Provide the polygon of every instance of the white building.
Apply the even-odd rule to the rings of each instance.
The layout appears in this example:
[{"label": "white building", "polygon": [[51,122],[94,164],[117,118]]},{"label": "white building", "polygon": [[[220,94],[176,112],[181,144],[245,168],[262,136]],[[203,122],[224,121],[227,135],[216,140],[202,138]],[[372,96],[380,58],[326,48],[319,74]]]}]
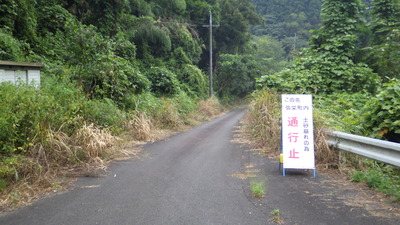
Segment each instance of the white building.
[{"label": "white building", "polygon": [[0,83],[3,82],[10,82],[14,84],[23,83],[32,84],[36,86],[40,86],[40,71],[43,66],[43,64],[35,63],[17,62],[7,61],[0,61]]}]

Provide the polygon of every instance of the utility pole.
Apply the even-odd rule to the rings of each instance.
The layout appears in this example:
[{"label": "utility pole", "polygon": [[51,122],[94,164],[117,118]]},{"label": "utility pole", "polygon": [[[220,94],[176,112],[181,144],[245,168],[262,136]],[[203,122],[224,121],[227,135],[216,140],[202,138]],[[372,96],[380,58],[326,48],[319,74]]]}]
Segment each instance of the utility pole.
[{"label": "utility pole", "polygon": [[203,27],[208,27],[210,30],[209,44],[210,58],[210,73],[209,77],[210,87],[210,97],[214,96],[213,95],[213,48],[212,44],[213,40],[213,34],[212,36],[213,27],[219,27],[219,25],[213,25],[212,17],[212,13],[213,12],[209,11],[210,17],[209,25],[203,25]]}]

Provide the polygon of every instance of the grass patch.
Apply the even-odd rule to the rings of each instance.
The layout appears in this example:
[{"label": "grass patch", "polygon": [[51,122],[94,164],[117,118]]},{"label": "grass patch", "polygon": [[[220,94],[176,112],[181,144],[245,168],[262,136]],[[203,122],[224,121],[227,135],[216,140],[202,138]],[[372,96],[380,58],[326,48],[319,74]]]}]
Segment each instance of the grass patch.
[{"label": "grass patch", "polygon": [[383,168],[375,168],[369,169],[362,171],[357,171],[352,173],[351,180],[355,182],[365,182],[369,187],[380,191],[384,193],[388,196],[393,200],[391,201],[400,202],[400,173],[399,169],[390,166],[386,166]]},{"label": "grass patch", "polygon": [[266,192],[266,181],[262,179],[251,179],[250,182],[250,187],[252,194],[254,198],[261,198],[265,196]]},{"label": "grass patch", "polygon": [[271,214],[273,222],[280,224],[284,223],[283,222],[280,216],[280,211],[279,209],[275,209],[271,211]]}]

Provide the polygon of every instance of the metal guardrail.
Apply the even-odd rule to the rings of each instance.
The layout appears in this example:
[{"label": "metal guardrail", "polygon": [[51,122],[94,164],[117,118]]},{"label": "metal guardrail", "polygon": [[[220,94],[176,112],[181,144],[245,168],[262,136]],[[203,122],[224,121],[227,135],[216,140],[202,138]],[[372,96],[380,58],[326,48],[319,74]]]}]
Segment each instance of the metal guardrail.
[{"label": "metal guardrail", "polygon": [[369,158],[385,163],[398,167],[400,167],[400,144],[392,142],[375,139],[366,137],[339,132],[335,132],[328,133],[328,142],[329,146],[334,147],[340,150],[346,151]]}]

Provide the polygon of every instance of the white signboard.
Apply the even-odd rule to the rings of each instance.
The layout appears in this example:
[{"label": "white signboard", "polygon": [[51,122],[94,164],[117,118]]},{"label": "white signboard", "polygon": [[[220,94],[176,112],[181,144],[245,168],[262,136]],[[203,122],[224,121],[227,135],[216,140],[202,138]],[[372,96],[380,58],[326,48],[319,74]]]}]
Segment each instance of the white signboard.
[{"label": "white signboard", "polygon": [[312,95],[282,95],[282,143],[283,165],[283,169],[314,169],[314,173],[315,171],[314,138],[313,133]]}]

